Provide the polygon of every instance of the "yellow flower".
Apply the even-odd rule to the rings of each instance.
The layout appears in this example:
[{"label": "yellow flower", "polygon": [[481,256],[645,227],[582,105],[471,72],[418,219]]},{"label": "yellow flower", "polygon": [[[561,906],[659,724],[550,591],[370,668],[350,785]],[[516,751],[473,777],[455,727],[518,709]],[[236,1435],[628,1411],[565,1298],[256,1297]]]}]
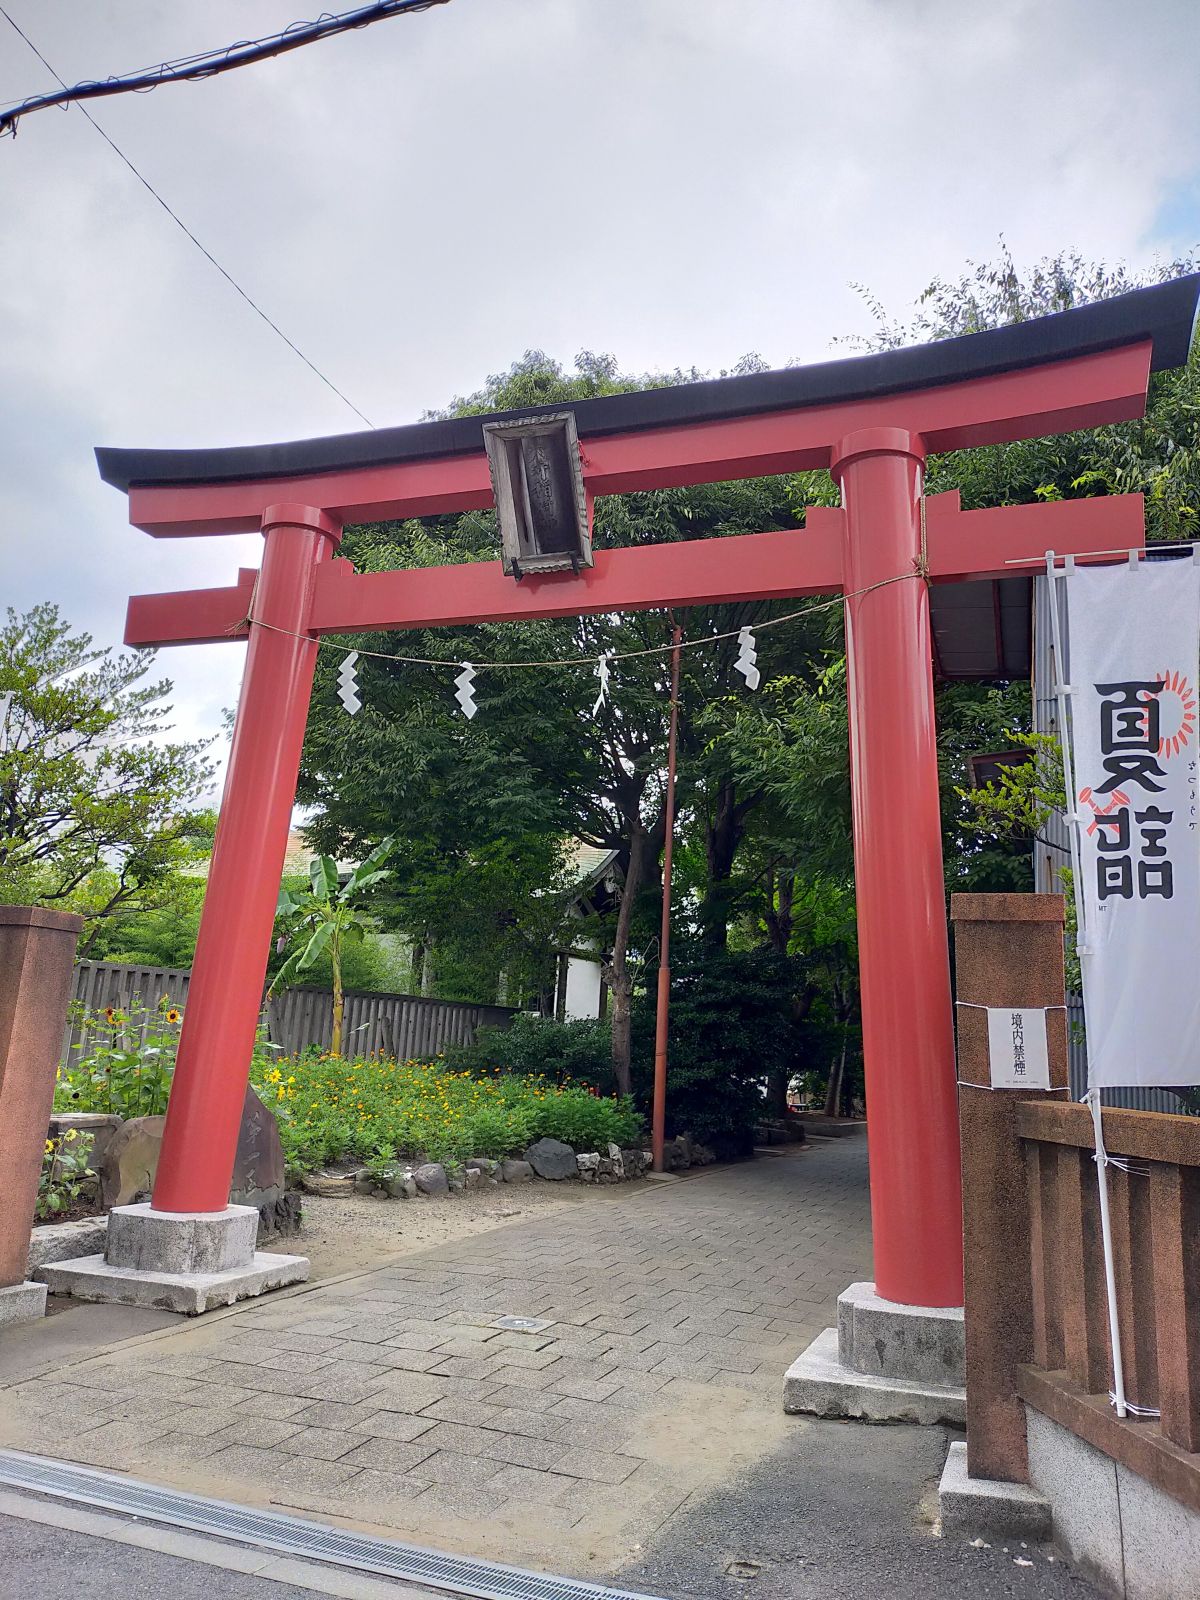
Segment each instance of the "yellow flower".
[{"label": "yellow flower", "polygon": [[47,1138],[45,1142],[44,1150],[47,1155],[54,1151],[55,1147],[54,1140]]}]

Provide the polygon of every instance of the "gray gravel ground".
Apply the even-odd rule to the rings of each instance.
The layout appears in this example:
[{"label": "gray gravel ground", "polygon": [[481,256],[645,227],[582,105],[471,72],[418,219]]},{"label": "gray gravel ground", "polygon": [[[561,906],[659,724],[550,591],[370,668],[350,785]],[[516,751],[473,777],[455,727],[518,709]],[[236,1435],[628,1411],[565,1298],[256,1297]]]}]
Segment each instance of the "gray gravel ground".
[{"label": "gray gravel ground", "polygon": [[974,1548],[968,1541],[938,1539],[932,1531],[937,1486],[949,1436],[943,1429],[814,1422],[739,1477],[724,1480],[715,1496],[690,1499],[637,1561],[624,1567],[615,1582],[674,1600],[958,1600],[1098,1600],[1097,1592],[1048,1550],[1000,1540],[990,1548]]}]

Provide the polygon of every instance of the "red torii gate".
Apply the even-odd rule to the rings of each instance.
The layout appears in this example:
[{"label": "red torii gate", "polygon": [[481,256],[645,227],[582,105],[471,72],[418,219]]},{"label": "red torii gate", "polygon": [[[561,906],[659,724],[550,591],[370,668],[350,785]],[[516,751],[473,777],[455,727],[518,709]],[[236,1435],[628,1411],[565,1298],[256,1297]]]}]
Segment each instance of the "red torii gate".
[{"label": "red torii gate", "polygon": [[203,451],[98,450],[102,477],[128,493],[131,523],[158,537],[263,531],[262,569],[241,572],[235,587],[131,598],[125,642],[143,646],[249,638],[248,653],[152,1207],[159,1212],[220,1212],[226,1205],[320,636],[361,630],[400,629],[846,592],[856,873],[877,1293],[908,1305],[957,1306],[963,1296],[954,1048],[938,796],[928,583],[1011,576],[1013,562],[1142,544],[1143,513],[1140,495],[961,512],[956,493],[922,499],[925,455],[1085,428],[1141,415],[1150,371],[1186,361],[1200,281],[1194,276],[1071,312],[951,341],[811,367],[583,401],[574,406],[589,496],[829,467],[841,489],[841,509],[810,509],[805,529],[596,553],[594,568],[515,581],[496,563],[361,575],[335,555],[344,523],[467,511],[493,504],[480,427],[492,418],[465,418],[284,445]]}]

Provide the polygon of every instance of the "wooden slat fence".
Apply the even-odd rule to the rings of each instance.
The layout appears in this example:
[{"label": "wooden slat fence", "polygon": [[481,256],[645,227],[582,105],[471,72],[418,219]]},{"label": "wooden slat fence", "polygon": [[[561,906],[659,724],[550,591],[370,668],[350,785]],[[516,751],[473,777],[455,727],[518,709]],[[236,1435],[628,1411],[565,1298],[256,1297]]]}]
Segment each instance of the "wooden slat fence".
[{"label": "wooden slat fence", "polygon": [[[1107,1152],[1122,1163],[1108,1168],[1118,1309],[1127,1397],[1137,1411],[1119,1421],[1110,1403],[1112,1372],[1092,1122],[1087,1106],[1042,1097],[1015,1104],[1009,1160],[1025,1178],[1025,1198],[983,1220],[1006,1245],[995,1293],[1009,1312],[989,1325],[967,1292],[967,1437],[979,1453],[1004,1454],[998,1421],[1007,1382],[1022,1400],[1195,1512],[1200,1513],[1200,1118],[1106,1108],[1102,1114]],[[1026,1481],[1023,1446],[1004,1476]],[[964,1137],[964,1175],[969,1183],[978,1153]],[[997,1374],[1010,1375],[998,1389]]]},{"label": "wooden slat fence", "polygon": [[[505,1027],[517,1013],[515,1008],[438,1000],[412,995],[350,992],[346,993],[343,1049],[356,1053],[387,1052],[404,1059],[430,1057],[447,1048],[473,1042],[479,1026]],[[76,967],[74,997],[88,1013],[102,1012],[107,1006],[126,1011],[137,1004],[153,1010],[163,998],[180,1007],[186,1007],[190,970],[99,962],[81,962]],[[332,1036],[332,996],[329,992],[295,987],[270,1000],[264,1011],[269,1039],[290,1054],[313,1045],[327,1049]],[[63,1060],[68,1066],[91,1046],[91,1032],[73,1019],[68,1023],[63,1046]],[[139,1030],[143,1038],[149,1025],[148,1021]]]},{"label": "wooden slat fence", "polygon": [[[960,1012],[958,1026],[959,1107],[964,1213],[967,1464],[972,1477],[1028,1482],[1027,1405],[1192,1510],[1200,1514],[1200,1118],[1116,1107],[1103,1109],[1118,1319],[1130,1416],[1119,1420],[1110,1401],[1113,1376],[1091,1108],[1067,1100],[1067,1045],[1063,1004],[1062,896],[954,895],[952,899]],[[1046,1021],[1051,1090],[1031,1098],[1026,1089],[993,1088],[985,1007],[1048,1007]]]},{"label": "wooden slat fence", "polygon": [[[514,1008],[446,1001],[398,994],[346,992],[343,1026],[343,1052],[366,1055],[379,1050],[402,1059],[425,1059],[449,1047],[472,1043],[480,1026],[506,1027],[516,1013]],[[332,995],[327,991],[294,987],[269,1001],[267,1008],[269,1038],[289,1054],[312,1044],[327,1049],[332,1038]]]},{"label": "wooden slat fence", "polygon": [[[163,998],[180,1007],[186,1004],[191,970],[85,960],[76,965],[73,998],[89,1013],[102,1012],[107,1006],[123,1011],[139,1005],[153,1010]],[[91,1031],[72,1017],[68,1022],[63,1045],[63,1063],[69,1066],[91,1046]],[[149,1026],[148,1020],[138,1030],[138,1038],[144,1038]],[[155,1026],[167,1026],[156,1021]]]},{"label": "wooden slat fence", "polygon": [[[1108,1153],[1128,1164],[1108,1167],[1118,1305],[1126,1388],[1130,1402],[1144,1411],[1161,1410],[1159,1422],[1136,1424],[1146,1434],[1156,1433],[1196,1459],[1192,1471],[1200,1478],[1200,1178],[1200,1119],[1112,1109],[1102,1115]],[[1107,1396],[1111,1376],[1092,1121],[1088,1108],[1066,1103],[1022,1102],[1015,1120],[1028,1176],[1029,1225],[1043,1265],[1034,1275],[1033,1314],[1034,1366],[1049,1372],[1063,1372],[1082,1394]]]}]

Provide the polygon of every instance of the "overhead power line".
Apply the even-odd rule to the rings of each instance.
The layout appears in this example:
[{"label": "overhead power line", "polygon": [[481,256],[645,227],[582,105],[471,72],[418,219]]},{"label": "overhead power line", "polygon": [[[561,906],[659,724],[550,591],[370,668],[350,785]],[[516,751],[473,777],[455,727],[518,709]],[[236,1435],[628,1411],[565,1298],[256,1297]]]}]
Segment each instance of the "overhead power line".
[{"label": "overhead power line", "polygon": [[132,92],[145,93],[164,84],[199,80],[219,75],[393,17],[426,11],[449,0],[381,0],[338,14],[324,13],[313,22],[297,22],[278,33],[181,58],[129,73],[67,86],[60,78],[60,91],[36,95],[0,112],[0,136],[15,135],[19,118],[37,110]]},{"label": "overhead power line", "polygon": [[[97,122],[81,103],[78,110],[184,234],[258,316],[317,377],[339,399],[363,422],[372,429],[375,425],[289,337],[198,238],[102,127]],[[60,83],[64,81],[38,48],[1,4],[0,13],[47,69]],[[427,4],[444,3],[444,0],[426,0]]]}]

